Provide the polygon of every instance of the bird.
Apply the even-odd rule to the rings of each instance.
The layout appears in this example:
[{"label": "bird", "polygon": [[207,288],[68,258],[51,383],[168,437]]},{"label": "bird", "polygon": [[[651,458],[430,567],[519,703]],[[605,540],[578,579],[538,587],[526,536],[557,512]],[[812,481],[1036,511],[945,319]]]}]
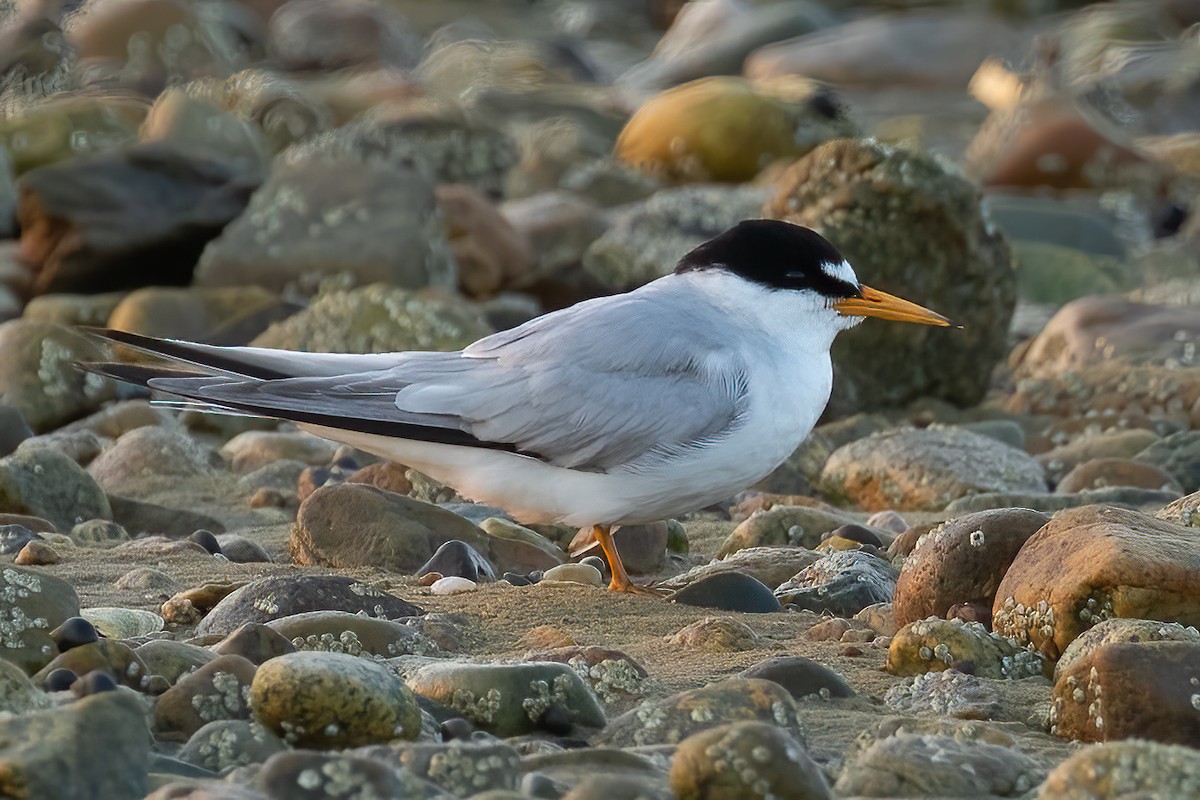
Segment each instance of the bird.
[{"label": "bird", "polygon": [[805,441],[829,401],[833,377],[830,349],[837,335],[870,317],[945,327],[953,323],[938,313],[860,283],[851,265],[835,246],[814,230],[779,220],[745,220],[685,254],[668,274],[625,293],[589,299],[480,339],[460,351],[365,354],[308,353],[252,347],[223,347],[100,328],[92,332],[106,340],[154,354],[170,364],[102,362],[81,365],[92,372],[145,386],[155,393],[214,412],[245,414],[294,422],[302,430],[416,469],[474,501],[499,507],[522,523],[559,523],[591,529],[609,565],[611,591],[659,593],[631,581],[612,538],[613,528],[677,517],[718,503],[766,477]]}]

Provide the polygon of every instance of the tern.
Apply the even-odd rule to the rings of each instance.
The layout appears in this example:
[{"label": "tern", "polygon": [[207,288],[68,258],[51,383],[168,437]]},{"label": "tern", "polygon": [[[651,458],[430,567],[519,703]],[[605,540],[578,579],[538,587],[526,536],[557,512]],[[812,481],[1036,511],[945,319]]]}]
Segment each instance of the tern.
[{"label": "tern", "polygon": [[832,244],[813,230],[777,220],[746,220],[686,254],[671,273],[627,293],[588,300],[484,338],[459,351],[368,354],[309,353],[249,347],[221,347],[102,329],[96,333],[113,342],[139,348],[184,366],[164,367],[115,363],[89,364],[88,369],[214,410],[287,420],[312,433],[405,465],[453,488],[469,500],[501,507],[520,522],[590,526],[610,565],[612,591],[653,592],[630,581],[611,536],[614,527],[676,517],[722,501],[766,477],[804,442],[829,401],[833,376],[830,349],[836,335],[870,317],[940,326],[951,325],[941,314],[861,284],[850,264]]}]

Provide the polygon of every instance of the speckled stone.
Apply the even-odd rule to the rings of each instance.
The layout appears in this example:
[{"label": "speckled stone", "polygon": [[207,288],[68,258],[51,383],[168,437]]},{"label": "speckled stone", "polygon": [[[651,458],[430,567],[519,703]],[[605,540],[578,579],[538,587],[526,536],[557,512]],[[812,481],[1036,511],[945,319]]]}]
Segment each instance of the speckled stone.
[{"label": "speckled stone", "polygon": [[149,675],[147,667],[130,647],[120,641],[101,639],[95,642],[74,647],[58,655],[34,675],[35,682],[42,683],[47,675],[57,669],[68,669],[81,677],[98,670],[113,678],[117,683],[138,690],[142,690]]},{"label": "speckled stone", "polygon": [[527,654],[527,660],[552,661],[567,664],[587,683],[607,708],[619,707],[623,710],[646,694],[648,673],[644,667],[623,651],[615,649],[592,646],[569,645]]},{"label": "speckled stone", "polygon": [[0,712],[10,712],[18,714],[37,709],[45,705],[45,697],[18,666],[0,658]]},{"label": "speckled stone", "polygon": [[1042,674],[1045,668],[1041,657],[1022,648],[1015,642],[988,631],[979,623],[931,618],[911,623],[901,628],[891,640],[886,665],[887,671],[895,675],[918,675],[926,672],[950,669],[956,663],[968,661],[974,663],[974,674],[980,677],[995,678],[1020,678]]},{"label": "speckled stone", "polygon": [[335,798],[404,798],[443,800],[446,795],[435,786],[412,775],[375,760],[340,754],[329,754],[305,750],[297,750],[277,754],[268,759],[253,779],[253,787],[274,800],[327,800]]},{"label": "speckled stone", "polygon": [[93,607],[80,610],[80,615],[94,625],[100,635],[114,639],[131,639],[156,633],[162,630],[164,625],[162,618],[157,614],[145,610],[113,607]]},{"label": "speckled stone", "polygon": [[952,668],[918,675],[892,687],[885,693],[884,700],[889,708],[899,714],[932,714],[957,718],[986,720],[994,718],[1001,710],[1000,696],[986,682],[972,675],[964,674]]},{"label": "speckled stone", "polygon": [[497,790],[516,790],[521,769],[520,753],[512,746],[501,741],[478,741],[460,741],[438,744],[415,744],[398,747],[375,746],[361,748],[355,753],[398,766],[415,775],[436,785],[455,797],[473,797],[482,792]]},{"label": "speckled stone", "polygon": [[154,639],[135,648],[134,652],[144,663],[149,674],[163,677],[168,683],[173,685],[181,678],[213,660],[219,655],[208,649],[195,645],[169,639]]},{"label": "speckled stone", "polygon": [[99,407],[101,403],[114,397],[113,382],[76,369],[77,362],[102,360],[101,350],[85,337],[64,325],[17,319],[0,324],[0,399],[20,411],[28,425],[36,432],[48,431]]},{"label": "speckled stone", "polygon": [[760,637],[746,624],[732,618],[706,617],[690,624],[666,639],[669,645],[687,650],[713,652],[735,652],[753,649],[762,645]]},{"label": "speckled stone", "polygon": [[659,585],[663,588],[678,589],[720,572],[738,572],[754,578],[772,590],[820,558],[820,554],[800,547],[788,546],[764,546],[740,549],[732,554],[706,564],[694,567],[686,572],[663,581]]},{"label": "speckled stone", "polygon": [[1121,741],[1084,748],[1061,763],[1050,772],[1037,795],[1038,800],[1092,800],[1097,797],[1160,798],[1188,798],[1200,795],[1200,752],[1193,748],[1160,744],[1146,741]]},{"label": "speckled stone", "polygon": [[178,484],[180,479],[217,474],[221,460],[209,447],[189,435],[185,429],[175,427],[145,426],[125,433],[88,465],[87,471],[106,492],[134,498],[146,497],[156,489],[170,488]]},{"label": "speckled stone", "polygon": [[788,731],[798,738],[802,738],[795,702],[785,689],[772,681],[746,678],[730,678],[663,698],[646,701],[637,708],[613,720],[599,738],[599,743],[620,747],[678,743],[693,733],[725,723],[741,721],[758,721],[776,725]]},{"label": "speckled stone", "polygon": [[157,735],[162,739],[184,742],[207,723],[219,720],[250,720],[249,693],[256,669],[255,665],[240,656],[224,655],[204,664],[191,673],[182,677],[168,690],[157,699],[154,712],[154,724]]},{"label": "speckled stone", "polygon": [[898,574],[897,570],[886,560],[862,551],[848,550],[833,552],[823,557],[777,588],[775,594],[781,604],[794,608],[850,616],[871,605],[892,600]]},{"label": "speckled stone", "polygon": [[63,580],[27,568],[11,566],[0,568],[0,657],[18,665],[27,672],[34,672],[51,661],[56,651],[50,636],[52,630],[79,613],[79,600],[73,588]]},{"label": "speckled stone", "polygon": [[245,720],[216,720],[205,724],[192,735],[179,753],[179,758],[204,769],[220,772],[239,766],[262,763],[275,754],[286,750],[286,744],[277,736],[258,723]]},{"label": "speckled stone", "polygon": [[1017,750],[979,742],[965,743],[946,736],[899,734],[879,740],[860,753],[857,759],[845,766],[834,787],[837,796],[890,797],[941,797],[1018,796],[1031,790],[1041,782],[1044,771],[1033,759]]},{"label": "speckled stone", "polygon": [[257,720],[295,746],[327,748],[350,747],[399,739],[414,739],[420,733],[420,714],[413,693],[388,669],[371,661],[344,654],[323,652],[297,652],[271,659],[258,668],[250,691],[250,703]]},{"label": "speckled stone", "polygon": [[1195,492],[1191,494],[1174,501],[1164,507],[1154,514],[1157,518],[1176,523],[1185,527],[1200,527],[1200,492]]},{"label": "speckled stone", "polygon": [[69,533],[75,544],[86,547],[112,547],[127,541],[131,538],[128,532],[120,525],[109,520],[95,519],[82,522],[74,526]]},{"label": "speckled stone", "polygon": [[600,727],[606,723],[605,713],[592,691],[568,665],[558,663],[534,662],[519,664],[435,663],[421,668],[407,678],[409,687],[418,694],[452,708],[480,728],[501,737],[525,734],[538,730],[545,714],[553,707],[560,707],[568,713],[573,724],[586,727]]},{"label": "speckled stone", "polygon": [[738,525],[722,545],[718,553],[718,558],[726,558],[745,548],[787,545],[814,548],[820,544],[823,535],[854,521],[851,517],[840,513],[806,506],[775,505],[768,509],[757,511]]},{"label": "speckled stone", "polygon": [[111,519],[114,513],[108,498],[92,477],[70,458],[52,450],[33,449],[17,452],[0,460],[0,507],[9,512],[35,515],[50,520],[58,530],[70,530],[78,521],[98,518]]},{"label": "speckled stone", "polygon": [[268,622],[267,626],[282,635],[298,650],[343,653],[354,655],[376,655],[389,658],[412,654],[427,655],[438,653],[438,648],[411,626],[390,620],[372,618],[340,611],[315,611],[292,615]]},{"label": "speckled stone", "polygon": [[770,797],[820,800],[831,796],[821,770],[810,758],[802,745],[778,727],[763,722],[747,721],[723,725],[691,735],[679,744],[672,762],[670,775],[671,785],[680,800],[738,800],[751,797]]},{"label": "speckled stone", "polygon": [[1100,622],[1072,641],[1055,665],[1055,676],[1057,680],[1083,658],[1099,647],[1113,643],[1146,643],[1158,641],[1180,641],[1200,644],[1200,631],[1195,627],[1186,627],[1177,623],[1167,623],[1151,620],[1115,618]]},{"label": "speckled stone", "polygon": [[1059,675],[1055,683],[1051,727],[1052,732],[1064,737],[1091,742],[1136,738],[1195,747],[1200,746],[1200,642],[1159,641],[1143,643],[1117,642],[1102,645],[1087,653]]}]

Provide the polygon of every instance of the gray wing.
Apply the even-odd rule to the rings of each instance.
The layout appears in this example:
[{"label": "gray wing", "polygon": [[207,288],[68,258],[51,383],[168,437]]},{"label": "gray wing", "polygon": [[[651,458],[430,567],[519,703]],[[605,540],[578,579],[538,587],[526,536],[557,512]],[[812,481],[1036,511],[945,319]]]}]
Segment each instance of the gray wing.
[{"label": "gray wing", "polygon": [[[733,350],[709,333],[684,324],[695,310],[630,294],[581,304],[484,339],[457,353],[400,353],[390,369],[337,377],[250,381],[212,380],[189,390],[214,403],[226,402],[263,409],[294,409],[360,420],[376,420],[455,432],[487,445],[504,445],[563,467],[592,470],[635,469],[717,441],[737,428],[746,409],[747,384],[745,365]],[[201,379],[153,380],[154,388],[181,393],[180,381]]]}]

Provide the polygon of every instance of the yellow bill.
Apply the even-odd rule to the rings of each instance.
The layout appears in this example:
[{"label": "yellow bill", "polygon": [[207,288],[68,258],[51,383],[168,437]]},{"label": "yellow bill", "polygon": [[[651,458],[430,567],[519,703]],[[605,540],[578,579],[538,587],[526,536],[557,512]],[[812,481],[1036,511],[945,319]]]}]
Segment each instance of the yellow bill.
[{"label": "yellow bill", "polygon": [[890,320],[940,326],[950,326],[954,324],[945,317],[921,306],[867,286],[861,286],[861,297],[847,298],[834,303],[832,307],[839,313],[845,316],[875,317]]}]

